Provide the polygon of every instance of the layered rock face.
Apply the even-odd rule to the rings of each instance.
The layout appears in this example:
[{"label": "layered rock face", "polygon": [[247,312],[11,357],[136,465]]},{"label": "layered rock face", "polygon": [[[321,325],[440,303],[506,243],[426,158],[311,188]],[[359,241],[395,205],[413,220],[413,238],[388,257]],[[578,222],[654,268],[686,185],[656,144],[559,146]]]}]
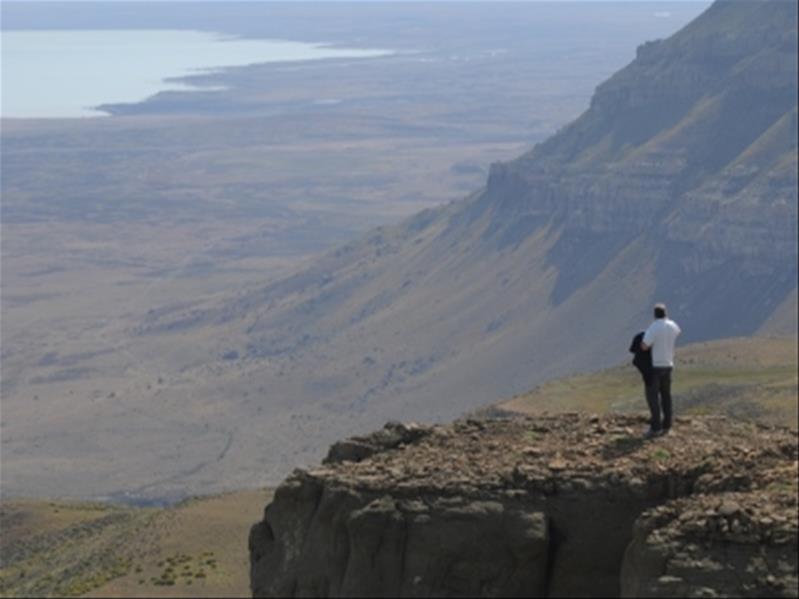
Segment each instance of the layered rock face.
[{"label": "layered rock face", "polygon": [[[538,213],[572,228],[589,228],[597,232],[643,232],[662,223],[665,216],[677,209],[687,210],[681,220],[704,223],[729,216],[754,204],[769,213],[776,227],[768,243],[754,233],[745,250],[750,253],[772,253],[796,248],[787,245],[791,231],[785,219],[790,212],[796,220],[796,155],[797,19],[795,7],[786,2],[752,1],[747,2],[719,1],[673,37],[639,46],[636,60],[598,87],[588,110],[568,127],[516,160],[493,166],[487,186],[487,203],[521,213]],[[716,250],[736,254],[744,248],[719,234]],[[666,237],[680,237],[680,222],[668,222]],[[681,235],[700,244],[708,239],[685,229]],[[750,223],[754,212],[747,212],[740,221]]]},{"label": "layered rock face", "polygon": [[649,442],[641,439],[642,419],[621,416],[593,417],[569,414],[551,417],[459,421],[450,426],[410,427],[394,424],[379,433],[333,447],[324,467],[309,471],[298,470],[283,483],[250,535],[251,587],[256,596],[797,596],[797,433],[718,418],[678,419],[671,434]]},{"label": "layered rock face", "polygon": [[[551,297],[558,304],[599,274],[621,250],[642,239],[652,253],[657,282],[655,295],[682,309],[683,321],[698,339],[752,333],[796,286],[797,266],[797,15],[793,3],[762,1],[718,1],[688,26],[667,40],[648,43],[639,48],[636,60],[597,88],[589,109],[579,119],[517,160],[492,166],[486,191],[478,206],[493,218],[498,237],[522,220],[529,231],[548,226],[562,237],[547,257],[563,274]],[[575,278],[567,273],[583,268],[585,276]]]}]

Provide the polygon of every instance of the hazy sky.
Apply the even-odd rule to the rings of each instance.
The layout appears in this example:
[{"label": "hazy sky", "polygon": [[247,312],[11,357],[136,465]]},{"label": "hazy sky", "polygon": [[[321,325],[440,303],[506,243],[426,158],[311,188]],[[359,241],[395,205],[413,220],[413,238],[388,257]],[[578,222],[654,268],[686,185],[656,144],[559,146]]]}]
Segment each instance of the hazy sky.
[{"label": "hazy sky", "polygon": [[[267,2],[271,1],[286,2],[400,2],[456,2],[460,1],[485,2],[499,2],[508,0],[238,0],[236,1],[255,2]],[[650,2],[655,3],[678,2],[708,3],[712,0],[513,0],[511,1],[534,2],[636,2]],[[228,2],[231,0],[55,0],[59,2],[174,2],[195,2],[199,1],[222,2]],[[0,0],[0,4],[19,2],[50,2],[54,0]]]}]

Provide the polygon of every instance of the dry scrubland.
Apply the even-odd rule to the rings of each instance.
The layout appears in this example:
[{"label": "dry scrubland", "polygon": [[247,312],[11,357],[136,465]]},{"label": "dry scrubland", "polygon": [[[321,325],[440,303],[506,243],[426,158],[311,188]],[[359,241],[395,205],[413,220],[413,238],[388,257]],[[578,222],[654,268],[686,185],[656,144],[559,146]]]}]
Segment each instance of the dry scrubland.
[{"label": "dry scrubland", "polygon": [[269,491],[242,491],[217,496],[192,499],[170,508],[137,508],[101,503],[31,500],[5,501],[0,508],[2,535],[0,574],[0,596],[53,596],[190,597],[249,596],[249,570],[246,538],[250,527],[260,516],[271,495]]}]

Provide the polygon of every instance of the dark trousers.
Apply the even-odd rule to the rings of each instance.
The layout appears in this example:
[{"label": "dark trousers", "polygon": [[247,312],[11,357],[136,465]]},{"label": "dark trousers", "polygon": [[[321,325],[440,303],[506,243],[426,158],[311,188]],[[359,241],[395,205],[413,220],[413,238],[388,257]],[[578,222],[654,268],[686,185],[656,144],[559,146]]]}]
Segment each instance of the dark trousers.
[{"label": "dark trousers", "polygon": [[[649,385],[646,386],[646,397],[651,415],[650,425],[653,430],[670,429],[672,422],[671,374],[673,368],[667,367],[654,367]],[[661,421],[661,406],[662,408],[663,416]]]}]

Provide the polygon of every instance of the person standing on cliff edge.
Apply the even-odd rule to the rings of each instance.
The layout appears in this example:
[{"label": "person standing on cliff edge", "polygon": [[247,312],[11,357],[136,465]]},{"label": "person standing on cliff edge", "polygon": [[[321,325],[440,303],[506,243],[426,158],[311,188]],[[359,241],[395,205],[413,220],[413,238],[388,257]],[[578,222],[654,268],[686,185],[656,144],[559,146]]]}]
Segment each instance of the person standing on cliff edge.
[{"label": "person standing on cliff edge", "polygon": [[[672,424],[672,412],[671,381],[674,362],[674,350],[676,338],[681,332],[680,327],[672,320],[668,318],[665,304],[659,303],[654,306],[654,321],[645,331],[641,344],[641,349],[645,351],[651,350],[653,367],[651,376],[646,387],[646,396],[651,415],[650,427],[643,436],[647,438],[652,438],[668,432]],[[661,407],[663,416],[661,420]]]}]

